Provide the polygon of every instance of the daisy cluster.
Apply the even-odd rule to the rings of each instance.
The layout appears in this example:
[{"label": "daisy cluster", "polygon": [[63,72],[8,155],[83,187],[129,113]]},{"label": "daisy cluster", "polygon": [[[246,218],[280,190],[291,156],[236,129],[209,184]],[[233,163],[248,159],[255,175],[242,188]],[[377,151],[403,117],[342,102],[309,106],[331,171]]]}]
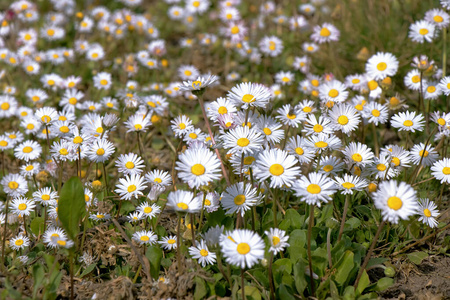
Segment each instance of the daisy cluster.
[{"label": "daisy cluster", "polygon": [[[293,6],[288,16],[278,12],[281,6],[270,0],[250,4],[240,0],[158,0],[154,12],[142,12],[146,1],[138,0],[111,1],[114,5],[79,7],[74,0],[49,0],[50,7],[42,11],[41,3],[19,0],[10,4],[0,15],[0,110],[1,192],[0,211],[2,264],[7,263],[5,257],[19,251],[21,262],[27,262],[27,255],[41,242],[47,249],[78,248],[81,262],[87,265],[97,263],[97,259],[80,246],[87,243],[69,239],[58,216],[58,201],[61,189],[70,177],[77,176],[83,181],[86,214],[80,229],[108,225],[120,218],[134,246],[159,248],[178,264],[186,256],[196,259],[199,265],[210,270],[217,265],[222,272],[222,262],[243,270],[282,257],[292,242],[289,231],[278,228],[287,209],[293,209],[305,215],[310,211],[310,224],[314,225],[314,211],[333,206],[334,216],[342,221],[341,231],[333,231],[333,242],[340,240],[349,209],[357,202],[379,211],[380,220],[395,225],[412,217],[432,228],[438,227],[443,194],[450,182],[450,159],[447,152],[450,133],[450,115],[449,111],[450,76],[446,76],[446,66],[425,55],[407,58],[394,51],[381,50],[368,54],[357,74],[324,73],[316,65],[319,51],[340,45],[341,29],[314,16],[328,16],[329,8],[323,0]],[[441,7],[428,10],[422,19],[410,25],[408,37],[415,43],[431,42],[446,32],[449,22],[450,1],[441,0]],[[439,202],[432,201],[432,193],[419,193],[427,182],[438,182],[442,187]],[[43,229],[34,233],[31,225],[38,218],[43,220]],[[301,41],[293,51],[289,42],[292,37]],[[222,215],[221,224],[208,222]],[[313,277],[312,269],[304,269],[307,275]]]}]

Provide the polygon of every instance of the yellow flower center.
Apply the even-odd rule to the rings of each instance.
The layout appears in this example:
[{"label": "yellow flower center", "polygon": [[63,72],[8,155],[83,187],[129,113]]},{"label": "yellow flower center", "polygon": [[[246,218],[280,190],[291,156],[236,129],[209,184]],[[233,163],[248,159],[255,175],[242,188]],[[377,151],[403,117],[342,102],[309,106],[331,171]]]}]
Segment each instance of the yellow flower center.
[{"label": "yellow flower center", "polygon": [[63,148],[61,149],[60,149],[59,153],[64,156],[68,155],[68,150],[64,148]]},{"label": "yellow flower center", "polygon": [[307,188],[307,191],[311,194],[319,194],[321,191],[321,189],[319,185],[315,184],[309,184]]},{"label": "yellow flower center", "polygon": [[319,124],[315,124],[313,128],[314,131],[318,133],[323,131],[323,126]]},{"label": "yellow flower center", "polygon": [[33,130],[35,128],[34,124],[30,124],[32,123],[28,124],[27,124],[26,128],[29,130]]},{"label": "yellow flower center", "polygon": [[237,252],[242,255],[244,255],[250,252],[250,248],[249,244],[245,243],[239,243],[237,246]]},{"label": "yellow flower center", "polygon": [[167,243],[170,244],[175,244],[176,242],[176,240],[174,239],[171,239],[167,240]]},{"label": "yellow flower center", "polygon": [[205,172],[205,167],[203,165],[199,164],[195,164],[191,167],[191,171],[194,175],[198,176],[203,175]]},{"label": "yellow flower center", "polygon": [[380,115],[380,111],[376,109],[373,109],[372,112],[371,112],[374,117],[379,117]]},{"label": "yellow flower center", "polygon": [[325,27],[323,27],[320,31],[320,36],[327,37],[328,37],[332,34],[331,33],[329,29]]},{"label": "yellow flower center", "polygon": [[135,185],[130,185],[127,189],[128,192],[131,193],[135,191],[137,190],[135,189],[137,189]]},{"label": "yellow flower center", "polygon": [[428,93],[434,93],[436,91],[436,87],[434,86],[428,86],[426,90]]},{"label": "yellow flower center", "polygon": [[400,165],[400,161],[399,158],[395,157],[393,157],[391,161],[392,161],[392,164],[393,162],[395,166],[399,166]]},{"label": "yellow flower center", "polygon": [[450,175],[450,167],[444,167],[442,171],[444,175]]},{"label": "yellow flower center", "polygon": [[431,211],[427,208],[426,207],[423,211],[424,215],[428,218],[431,217]]},{"label": "yellow flower center", "polygon": [[45,194],[41,196],[41,198],[43,201],[47,201],[50,200],[50,195],[46,194]]},{"label": "yellow flower center", "polygon": [[140,124],[135,124],[134,126],[137,131],[143,130],[142,129],[142,125]]},{"label": "yellow flower center", "polygon": [[125,164],[125,167],[128,169],[132,169],[136,166],[135,165],[133,162],[129,161]]},{"label": "yellow flower center", "polygon": [[189,136],[191,139],[197,139],[197,137],[198,137],[196,133],[190,133]]},{"label": "yellow flower center", "polygon": [[376,167],[378,171],[382,171],[381,172],[386,170],[386,165],[382,164],[378,164]]},{"label": "yellow flower center", "polygon": [[387,64],[385,62],[381,62],[377,64],[377,68],[379,71],[383,71],[387,68]]},{"label": "yellow flower center", "polygon": [[356,153],[352,155],[352,159],[357,162],[361,162],[362,160],[362,156],[358,153]]},{"label": "yellow flower center", "polygon": [[332,97],[333,98],[337,97],[339,94],[338,90],[334,89],[332,89],[328,92],[328,96]]},{"label": "yellow flower center", "polygon": [[302,110],[304,111],[302,112],[309,113],[312,111],[312,108],[308,106],[305,106]]},{"label": "yellow flower center", "polygon": [[330,172],[335,168],[331,165],[325,165],[323,168],[324,171],[328,173]]},{"label": "yellow flower center", "polygon": [[18,205],[18,209],[22,211],[27,209],[27,205],[24,203],[22,203]]},{"label": "yellow flower center", "polygon": [[413,122],[410,120],[405,120],[403,123],[403,125],[409,127],[413,126]]},{"label": "yellow flower center", "polygon": [[419,153],[420,156],[423,157],[427,157],[429,154],[429,152],[425,150],[421,150]]},{"label": "yellow flower center", "polygon": [[249,139],[245,138],[239,138],[237,141],[237,145],[241,147],[244,147],[248,146],[250,142]]},{"label": "yellow flower center", "polygon": [[69,131],[69,127],[67,126],[61,126],[60,129],[61,132],[64,133],[68,133]]},{"label": "yellow flower center", "polygon": [[255,160],[255,158],[251,156],[247,156],[249,157],[245,157],[244,160],[244,165],[248,165],[252,164]]},{"label": "yellow flower center", "polygon": [[47,123],[51,121],[51,120],[50,116],[46,115],[45,115],[41,117],[42,122]]},{"label": "yellow flower center", "polygon": [[320,141],[315,143],[315,147],[320,148],[324,148],[328,146],[328,143],[327,143],[323,141]]},{"label": "yellow flower center", "polygon": [[287,118],[292,120],[296,118],[296,115],[294,114],[289,114],[288,112],[287,117]]},{"label": "yellow flower center", "polygon": [[280,243],[280,238],[276,236],[273,236],[272,239],[272,244],[275,246]]},{"label": "yellow flower center", "polygon": [[77,103],[77,99],[74,97],[72,97],[68,100],[71,105],[76,105]]},{"label": "yellow flower center", "polygon": [[388,207],[394,210],[399,210],[403,205],[402,201],[399,197],[393,196],[391,197],[389,197],[387,203]]},{"label": "yellow flower center", "polygon": [[34,166],[32,165],[28,165],[25,169],[26,171],[30,171],[34,169]]},{"label": "yellow flower center", "polygon": [[231,33],[234,34],[238,34],[240,31],[238,26],[233,26],[231,29]]},{"label": "yellow flower center", "polygon": [[442,126],[444,126],[446,123],[444,119],[443,118],[439,118],[437,121],[438,124]]},{"label": "yellow flower center", "polygon": [[144,235],[140,237],[140,240],[143,241],[149,241],[149,237],[145,235]]},{"label": "yellow flower center", "polygon": [[211,205],[211,201],[207,199],[206,198],[204,202],[206,206],[210,206]]},{"label": "yellow flower center", "polygon": [[18,239],[15,241],[15,245],[18,246],[19,246],[23,245],[24,241],[22,239]]},{"label": "yellow flower center", "polygon": [[4,140],[2,140],[1,142],[0,140],[0,145],[1,147],[5,147],[8,146],[8,142]]},{"label": "yellow flower center", "polygon": [[199,7],[200,5],[200,1],[195,1],[191,4],[195,7]]},{"label": "yellow flower center", "polygon": [[188,205],[186,203],[180,202],[181,203],[177,203],[177,207],[183,210],[187,210],[188,209]]},{"label": "yellow flower center", "polygon": [[371,91],[375,90],[378,86],[378,83],[374,80],[372,80],[368,82],[368,87],[370,91]]},{"label": "yellow flower center", "polygon": [[304,153],[304,151],[301,147],[297,147],[295,150],[295,152],[299,155],[303,155]]},{"label": "yellow flower center", "polygon": [[347,116],[343,115],[339,116],[338,120],[337,120],[340,125],[344,125],[348,124],[349,120]]},{"label": "yellow flower center", "polygon": [[371,193],[376,191],[377,187],[377,186],[376,184],[372,182],[372,183],[369,184],[368,189],[370,193],[371,191]]},{"label": "yellow flower center", "polygon": [[162,181],[162,179],[160,178],[156,178],[155,177],[154,182],[161,183]]},{"label": "yellow flower center", "polygon": [[222,114],[222,115],[227,113],[228,111],[226,107],[222,106],[220,108],[219,106],[218,113],[221,114]]},{"label": "yellow flower center", "polygon": [[420,82],[420,76],[418,75],[416,75],[411,78],[411,79],[413,83],[417,83]]},{"label": "yellow flower center", "polygon": [[245,195],[241,194],[239,195],[237,195],[234,199],[234,203],[237,205],[241,205],[245,202],[246,198]]},{"label": "yellow flower center", "polygon": [[106,84],[107,86],[108,82],[106,79],[102,79],[101,81],[100,79],[100,84],[105,86]]},{"label": "yellow flower center", "polygon": [[152,212],[153,209],[150,207],[145,207],[144,209],[144,213],[148,214]]},{"label": "yellow flower center", "polygon": [[200,255],[204,257],[208,256],[208,251],[204,249],[201,249],[200,251]]},{"label": "yellow flower center", "polygon": [[246,103],[251,103],[255,101],[256,100],[254,96],[250,94],[246,94],[242,97],[242,101]]},{"label": "yellow flower center", "polygon": [[428,34],[429,30],[425,28],[422,28],[419,30],[419,34],[424,35]]},{"label": "yellow flower center", "polygon": [[355,184],[354,184],[350,182],[345,182],[341,185],[346,189],[350,189],[355,187]]},{"label": "yellow flower center", "polygon": [[284,169],[282,165],[280,164],[273,164],[269,169],[269,171],[272,175],[277,176],[279,176],[284,173]]},{"label": "yellow flower center", "polygon": [[436,23],[440,23],[443,22],[443,17],[442,17],[438,15],[437,15],[433,17],[433,19]]},{"label": "yellow flower center", "polygon": [[82,143],[83,141],[82,137],[81,136],[77,136],[73,139],[73,143],[78,144]]},{"label": "yellow flower center", "polygon": [[263,132],[267,135],[271,135],[272,133],[272,131],[268,128],[267,127],[263,129]]},{"label": "yellow flower center", "polygon": [[99,148],[96,152],[96,154],[100,156],[105,154],[105,152],[103,148]]},{"label": "yellow flower center", "polygon": [[33,148],[29,146],[27,146],[23,148],[23,152],[25,153],[29,153],[33,151]]}]

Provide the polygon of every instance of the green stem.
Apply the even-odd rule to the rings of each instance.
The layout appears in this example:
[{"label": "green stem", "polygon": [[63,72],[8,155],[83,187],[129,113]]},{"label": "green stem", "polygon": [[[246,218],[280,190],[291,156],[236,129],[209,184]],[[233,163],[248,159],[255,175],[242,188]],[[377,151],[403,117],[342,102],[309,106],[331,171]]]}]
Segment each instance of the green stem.
[{"label": "green stem", "polygon": [[273,259],[273,252],[271,252],[270,259],[269,258],[268,274],[269,278],[270,292],[270,299],[272,300],[276,299],[275,296],[275,291],[273,279],[272,267]]},{"label": "green stem", "polygon": [[349,204],[349,199],[350,195],[348,194],[347,193],[345,200],[344,209],[342,218],[340,228],[337,242],[339,242],[340,241],[344,230],[346,218],[348,208]]},{"label": "green stem", "polygon": [[181,251],[180,247],[181,235],[181,217],[182,216],[178,215],[177,230],[177,259],[178,273],[181,274]]},{"label": "green stem", "polygon": [[244,300],[246,299],[245,294],[245,285],[244,274],[244,270],[245,269],[241,268],[241,291],[242,299]]},{"label": "green stem", "polygon": [[312,205],[308,208],[310,208],[309,218],[309,222],[307,236],[308,241],[307,242],[308,261],[309,267],[309,272],[311,289],[311,293],[312,297],[315,297],[315,290],[313,274],[312,262],[311,245],[312,228],[314,224],[314,209],[315,205]]}]

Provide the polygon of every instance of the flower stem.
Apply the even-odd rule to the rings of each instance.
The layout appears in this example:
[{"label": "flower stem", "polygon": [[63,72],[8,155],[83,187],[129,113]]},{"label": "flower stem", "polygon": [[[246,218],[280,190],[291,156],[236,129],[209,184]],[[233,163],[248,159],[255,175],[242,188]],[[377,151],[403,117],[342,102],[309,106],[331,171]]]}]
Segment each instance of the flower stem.
[{"label": "flower stem", "polygon": [[273,252],[271,252],[271,255],[269,260],[268,271],[270,290],[270,299],[274,300],[275,299],[275,292],[273,278],[272,268],[273,258]]},{"label": "flower stem", "polygon": [[312,263],[311,246],[311,242],[312,228],[314,224],[314,211],[315,205],[311,205],[310,208],[309,218],[309,222],[307,236],[308,241],[307,242],[307,246],[308,258],[310,278],[311,291],[311,295],[315,298],[315,291],[313,273]]},{"label": "flower stem", "polygon": [[180,247],[181,233],[181,217],[182,216],[178,215],[177,230],[177,259],[178,273],[181,274],[181,251]]},{"label": "flower stem", "polygon": [[346,218],[348,208],[349,204],[349,199],[350,195],[347,194],[345,200],[344,208],[339,233],[337,242],[339,242],[340,241],[344,230]]},{"label": "flower stem", "polygon": [[376,127],[374,123],[372,123],[373,135],[375,151],[375,154],[378,158],[379,152],[379,148],[377,132]]},{"label": "flower stem", "polygon": [[241,291],[242,299],[244,300],[246,299],[245,294],[245,290],[244,286],[245,288],[244,274],[244,270],[245,269],[241,268]]},{"label": "flower stem", "polygon": [[371,257],[376,244],[380,234],[385,224],[385,221],[382,221],[379,225],[376,233],[368,252],[360,269],[358,274],[354,285],[355,289],[357,288],[359,281]]},{"label": "flower stem", "polygon": [[194,215],[192,212],[190,215],[191,234],[192,236],[192,246],[196,247],[195,236],[195,230],[194,226],[195,228],[194,221]]}]

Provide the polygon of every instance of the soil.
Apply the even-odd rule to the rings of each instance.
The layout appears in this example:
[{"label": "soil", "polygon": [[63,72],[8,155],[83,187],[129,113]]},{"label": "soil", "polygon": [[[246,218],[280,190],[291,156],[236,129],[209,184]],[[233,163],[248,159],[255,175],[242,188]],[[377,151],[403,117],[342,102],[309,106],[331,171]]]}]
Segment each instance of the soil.
[{"label": "soil", "polygon": [[398,273],[396,280],[396,284],[384,292],[380,293],[381,299],[391,300],[395,299],[402,300],[433,300],[450,299],[450,257],[441,255],[437,256],[433,256],[423,261],[422,264],[416,266],[409,263],[405,268],[405,261],[403,264],[404,269]]}]

